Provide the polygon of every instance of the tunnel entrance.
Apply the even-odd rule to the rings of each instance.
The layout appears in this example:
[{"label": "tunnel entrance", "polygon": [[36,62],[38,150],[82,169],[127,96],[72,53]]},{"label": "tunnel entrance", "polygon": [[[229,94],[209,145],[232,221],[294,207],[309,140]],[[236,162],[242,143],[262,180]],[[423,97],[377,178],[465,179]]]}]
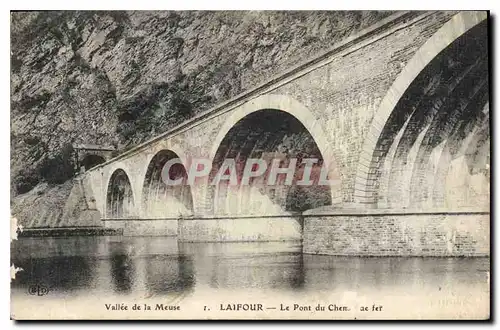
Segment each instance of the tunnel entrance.
[{"label": "tunnel entrance", "polygon": [[[145,217],[150,218],[161,218],[185,216],[193,215],[193,200],[190,187],[187,183],[187,173],[184,165],[178,163],[173,165],[168,169],[165,168],[167,161],[180,158],[175,152],[168,150],[162,150],[153,157],[148,166],[143,186],[143,208]],[[164,175],[168,175],[171,180],[182,179],[181,185],[167,185],[164,181]],[[165,173],[166,169],[169,173]]]},{"label": "tunnel entrance", "polygon": [[109,182],[107,192],[106,215],[107,218],[129,218],[135,216],[134,199],[130,182],[130,181],[125,171],[121,169],[117,169],[113,173]]},{"label": "tunnel entrance", "polygon": [[101,156],[92,154],[87,154],[83,159],[80,164],[80,166],[84,167],[85,172],[86,171],[93,167],[103,163],[105,162],[105,158]]},{"label": "tunnel entrance", "polygon": [[434,58],[421,72],[408,88],[393,110],[378,140],[370,168],[372,168],[368,182],[373,183],[374,200],[379,208],[444,208],[453,210],[464,207],[482,208],[489,207],[490,155],[489,109],[488,98],[488,57],[487,24],[485,20],[458,38]]},{"label": "tunnel entrance", "polygon": [[[221,142],[213,159],[210,179],[211,183],[227,159],[234,159],[236,169],[237,185],[231,184],[229,180],[220,181],[216,184],[209,187],[207,199],[215,215],[229,215],[233,216],[286,214],[298,212],[325,205],[331,205],[331,186],[319,185],[319,173],[323,165],[323,157],[314,139],[310,133],[298,119],[286,112],[272,109],[264,109],[252,113],[237,122],[229,131]],[[257,159],[264,160],[267,165],[265,173],[257,177],[250,178],[247,184],[242,184],[243,171],[249,159]],[[277,174],[275,183],[270,185],[271,168],[274,160],[281,168],[294,167],[294,173],[289,183],[290,177],[284,174]],[[301,185],[297,184],[302,178],[306,167],[305,158],[318,160],[311,168],[311,175],[312,185]],[[296,165],[293,165],[293,159],[296,159]]]}]

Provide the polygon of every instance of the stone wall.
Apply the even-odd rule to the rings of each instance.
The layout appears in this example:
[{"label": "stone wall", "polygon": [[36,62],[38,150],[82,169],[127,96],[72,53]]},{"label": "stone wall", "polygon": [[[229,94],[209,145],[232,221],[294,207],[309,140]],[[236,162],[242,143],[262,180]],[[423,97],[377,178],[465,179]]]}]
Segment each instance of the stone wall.
[{"label": "stone wall", "polygon": [[300,220],[291,216],[277,216],[273,217],[263,217],[225,218],[184,219],[179,221],[179,232],[178,237],[179,241],[196,242],[232,242],[237,241],[241,242],[246,241],[279,241],[300,240],[302,230]]},{"label": "stone wall", "polygon": [[178,230],[178,219],[120,219],[106,220],[102,221],[105,227],[113,229],[123,230],[123,236],[177,236]]},{"label": "stone wall", "polygon": [[489,213],[469,213],[465,212],[448,214],[442,213],[394,213],[352,214],[339,212],[333,215],[311,214],[304,217],[303,253],[335,255],[376,256],[489,256],[490,246],[490,218]]}]

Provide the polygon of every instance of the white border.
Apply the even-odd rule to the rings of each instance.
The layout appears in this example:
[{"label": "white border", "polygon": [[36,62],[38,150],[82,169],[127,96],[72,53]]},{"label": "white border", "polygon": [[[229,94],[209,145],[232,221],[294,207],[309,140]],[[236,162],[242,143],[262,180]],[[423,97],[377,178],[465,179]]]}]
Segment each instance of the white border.
[{"label": "white border", "polygon": [[[47,10],[52,9],[89,10],[160,9],[178,10],[185,9],[208,9],[212,10],[231,9],[274,10],[278,9],[297,10],[376,10],[410,10],[414,9],[437,10],[475,10],[490,9],[495,20],[495,28],[499,25],[497,16],[500,11],[500,1],[496,0],[413,1],[389,0],[385,1],[363,0],[336,1],[322,0],[293,1],[289,0],[253,0],[245,3],[232,0],[205,1],[201,0],[159,1],[143,0],[139,1],[105,0],[68,1],[64,0],[44,1],[24,1],[2,2],[0,6],[9,8],[2,8],[0,21],[2,25],[0,36],[3,47],[1,52],[2,92],[4,108],[0,112],[0,142],[2,155],[10,154],[10,73],[9,69],[10,55],[8,51],[10,45],[9,34],[10,10],[42,9]],[[1,264],[5,266],[0,294],[2,310],[1,317],[1,329],[10,329],[17,325],[9,320],[10,310],[10,274],[7,270],[7,265],[10,265],[10,240],[5,237],[1,255]],[[0,178],[1,195],[0,206],[2,218],[2,233],[7,236],[10,231],[10,163],[5,155],[1,161]],[[237,324],[223,323],[212,323],[181,324],[165,323],[160,324],[136,323],[114,323],[105,325],[117,329],[126,326],[156,328],[161,329],[167,328],[219,326],[233,327]],[[377,328],[386,328],[388,324],[315,323],[316,326],[343,328],[359,327],[365,325]],[[269,327],[307,327],[312,324],[296,323],[255,323],[250,326],[261,329]],[[30,328],[40,326],[51,328],[55,326],[73,326],[77,324],[59,323],[49,323],[35,324],[24,324],[22,328]],[[497,31],[492,35],[495,56],[492,60],[497,64],[498,56],[499,35]],[[435,324],[421,323],[417,326],[428,328],[454,327],[458,324]],[[100,328],[100,324],[86,323],[88,324],[78,324],[79,328],[88,329]],[[500,151],[495,146],[494,155],[494,167],[499,166]],[[496,113],[493,125],[496,129],[500,129],[500,115]],[[500,96],[498,83],[494,83],[493,96]],[[497,77],[497,65],[493,65],[492,77]],[[500,225],[496,224],[494,237],[498,238]],[[498,287],[498,267],[495,267],[495,283]],[[500,198],[495,194],[493,205],[500,203]],[[492,311],[498,319],[498,300],[495,305],[497,310]],[[499,184],[498,174],[495,172],[495,186]],[[498,253],[495,247],[494,255],[496,263]],[[478,327],[482,324],[467,324],[472,327]],[[494,101],[492,112],[496,111]],[[238,323],[237,325],[248,325],[248,323]],[[499,131],[494,135],[498,139]],[[496,140],[493,145],[499,145]]]}]

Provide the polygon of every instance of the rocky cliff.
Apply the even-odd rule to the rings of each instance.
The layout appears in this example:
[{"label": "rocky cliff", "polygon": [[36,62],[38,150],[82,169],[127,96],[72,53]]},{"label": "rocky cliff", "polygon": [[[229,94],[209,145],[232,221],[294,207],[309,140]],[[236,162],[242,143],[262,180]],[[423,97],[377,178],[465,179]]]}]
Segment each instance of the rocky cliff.
[{"label": "rocky cliff", "polygon": [[12,213],[28,226],[58,226],[64,205],[71,189],[74,170],[72,147],[74,143],[113,145],[119,150],[123,150],[154,136],[204,110],[262,82],[274,75],[333,46],[337,42],[391,14],[387,12],[199,12],[195,11],[177,12],[113,12],[12,12],[11,17],[11,195]]}]

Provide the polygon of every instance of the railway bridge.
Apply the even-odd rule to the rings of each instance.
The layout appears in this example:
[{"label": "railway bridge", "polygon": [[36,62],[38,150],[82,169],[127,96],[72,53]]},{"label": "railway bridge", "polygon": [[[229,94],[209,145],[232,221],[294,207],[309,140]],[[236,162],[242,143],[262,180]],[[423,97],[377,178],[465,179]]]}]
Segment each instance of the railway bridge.
[{"label": "railway bridge", "polygon": [[[324,53],[156,137],[86,171],[80,179],[89,208],[97,210],[103,227],[122,228],[128,235],[176,235],[180,241],[262,241],[301,239],[305,253],[348,255],[489,255],[490,155],[488,61],[488,12],[398,12],[336,45],[328,45]],[[237,162],[266,157],[289,159],[315,158],[327,171],[331,186],[288,186],[278,179],[274,185],[265,185],[257,177],[247,185],[209,184],[228,158]],[[166,163],[174,159],[180,160],[172,166],[176,178],[183,178],[181,185],[165,185],[163,170]],[[193,163],[196,171],[207,166],[211,172],[195,181],[186,180],[187,174]]]}]

